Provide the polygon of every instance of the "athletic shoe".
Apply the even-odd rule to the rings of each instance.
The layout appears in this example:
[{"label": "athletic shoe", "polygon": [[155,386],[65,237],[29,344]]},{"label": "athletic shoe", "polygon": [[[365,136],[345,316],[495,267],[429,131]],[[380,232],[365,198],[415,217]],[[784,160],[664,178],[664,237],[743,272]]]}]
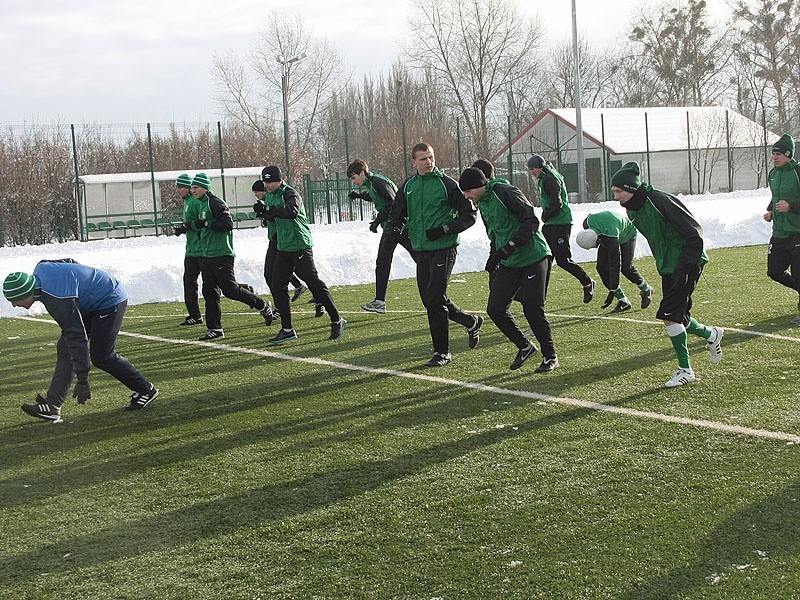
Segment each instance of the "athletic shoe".
[{"label": "athletic shoe", "polygon": [[444,366],[448,364],[452,361],[452,357],[450,353],[443,354],[439,353],[435,353],[431,359],[424,365],[427,367],[440,367]]},{"label": "athletic shoe", "polygon": [[672,388],[682,386],[697,380],[692,369],[679,368],[669,381],[666,382],[665,387]]},{"label": "athletic shoe", "polygon": [[724,334],[724,330],[719,327],[712,327],[712,329],[715,333],[716,337],[714,342],[708,341],[707,345],[710,355],[711,363],[716,365],[722,360],[723,354],[721,344]]},{"label": "athletic shoe", "polygon": [[270,302],[265,300],[265,305],[260,311],[261,316],[264,318],[265,324],[266,326],[270,326],[272,324],[274,317]]},{"label": "athletic shoe", "polygon": [[36,400],[38,404],[25,404],[21,405],[21,409],[30,416],[54,423],[61,423],[60,407],[54,406],[45,402],[45,398],[38,394],[37,395]]},{"label": "athletic shoe", "polygon": [[191,326],[201,324],[204,322],[201,316],[188,316],[178,325],[183,326]]},{"label": "athletic shoe", "polygon": [[129,405],[123,409],[129,411],[142,409],[154,400],[159,394],[159,389],[158,389],[151,385],[151,389],[145,393],[133,392],[130,396],[131,400]]},{"label": "athletic shoe", "polygon": [[324,305],[320,304],[316,304],[314,317],[317,318],[321,317],[325,314],[325,310]]},{"label": "athletic shoe", "polygon": [[207,341],[224,338],[224,333],[222,329],[212,329],[208,330],[206,334],[198,339],[198,341]]},{"label": "athletic shoe", "polygon": [[594,280],[591,280],[590,284],[583,287],[583,303],[590,303],[594,296],[595,286],[596,284]]},{"label": "athletic shoe", "polygon": [[342,335],[346,325],[347,321],[341,317],[339,320],[331,323],[331,334],[328,340],[338,340]]},{"label": "athletic shoe", "polygon": [[641,296],[641,308],[644,309],[648,308],[652,301],[653,288],[649,286],[647,289],[640,292]]},{"label": "athletic shoe", "polygon": [[272,310],[273,320],[276,320],[280,318],[280,314],[277,308],[273,306]]},{"label": "athletic shoe", "polygon": [[375,313],[384,314],[386,313],[386,302],[382,300],[375,299],[369,303],[361,305],[361,308],[366,311]]},{"label": "athletic shoe", "polygon": [[282,343],[289,341],[296,340],[297,336],[295,331],[296,330],[292,329],[288,332],[282,329],[281,329],[275,337],[269,339],[269,343],[277,344]]},{"label": "athletic shoe", "polygon": [[557,357],[553,357],[549,358],[545,357],[540,365],[535,369],[534,373],[544,373],[551,372],[560,366],[559,362]]},{"label": "athletic shoe", "polygon": [[612,309],[611,313],[619,313],[624,312],[631,309],[632,307],[631,303],[626,298],[622,298],[624,299],[619,300],[616,306]]},{"label": "athletic shoe", "polygon": [[478,345],[480,337],[479,333],[482,326],[484,322],[484,318],[479,315],[475,315],[475,324],[471,327],[467,328],[468,338],[468,344],[470,349],[474,348]]},{"label": "athletic shoe", "polygon": [[527,347],[519,350],[514,360],[510,366],[510,370],[516,370],[520,368],[527,360],[537,352],[537,348],[532,344],[529,343]]},{"label": "athletic shoe", "polygon": [[294,302],[299,299],[302,294],[309,288],[303,284],[301,284],[300,287],[295,288],[290,302]]}]

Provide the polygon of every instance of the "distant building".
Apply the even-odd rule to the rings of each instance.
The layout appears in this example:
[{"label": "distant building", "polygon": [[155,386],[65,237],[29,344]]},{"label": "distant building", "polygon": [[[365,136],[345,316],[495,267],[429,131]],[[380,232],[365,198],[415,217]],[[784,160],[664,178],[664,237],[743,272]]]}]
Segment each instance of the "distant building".
[{"label": "distant building", "polygon": [[[733,110],[718,106],[696,107],[594,108],[581,110],[588,201],[610,200],[609,178],[623,163],[634,160],[642,165],[642,180],[660,189],[674,193],[724,192],[737,189],[754,189],[765,185],[766,174],[771,166],[768,146],[779,136]],[[576,112],[574,108],[546,109],[512,139],[511,148],[515,180],[526,176],[526,160],[533,153],[541,154],[555,165],[564,175],[573,199],[577,202]],[[508,167],[508,143],[491,159],[499,168]]]}]

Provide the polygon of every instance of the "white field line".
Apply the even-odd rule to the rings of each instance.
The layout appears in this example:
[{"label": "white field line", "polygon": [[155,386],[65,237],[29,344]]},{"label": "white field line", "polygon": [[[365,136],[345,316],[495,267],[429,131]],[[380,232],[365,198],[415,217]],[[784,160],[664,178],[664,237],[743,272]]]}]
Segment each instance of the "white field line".
[{"label": "white field line", "polygon": [[[658,321],[601,315],[585,315],[554,313],[548,313],[547,317],[571,318],[587,320],[608,320],[647,325],[663,326],[663,321]],[[726,333],[733,332],[759,337],[764,337],[777,340],[800,343],[800,337],[785,336],[777,334],[748,330],[725,326],[724,329]],[[134,315],[126,314],[125,319],[134,320],[162,319],[164,316],[150,315]],[[399,314],[412,314],[425,315],[423,310],[393,310],[387,311],[386,315]],[[222,315],[255,316],[259,313],[251,312],[226,312]],[[365,311],[353,311],[339,310],[340,314],[370,315]],[[314,314],[311,310],[293,310],[291,314]],[[481,311],[468,311],[472,314],[477,314]],[[384,318],[382,314],[376,317],[376,319]],[[182,318],[177,314],[175,318]]]},{"label": "white field line", "polygon": [[[212,349],[303,363],[352,371],[399,377],[426,382],[443,384],[490,393],[553,403],[565,406],[601,411],[627,416],[683,425],[688,425],[716,431],[796,443],[800,443],[800,435],[782,432],[757,429],[708,420],[674,416],[622,407],[617,407],[605,404],[549,395],[521,390],[517,390],[407,372],[391,369],[361,366],[352,364],[315,358],[298,357],[276,352],[239,347],[219,343],[188,340],[180,340],[120,331],[120,335],[150,341],[171,344],[206,347]],[[55,323],[53,321],[30,317],[19,317],[30,321]]]}]

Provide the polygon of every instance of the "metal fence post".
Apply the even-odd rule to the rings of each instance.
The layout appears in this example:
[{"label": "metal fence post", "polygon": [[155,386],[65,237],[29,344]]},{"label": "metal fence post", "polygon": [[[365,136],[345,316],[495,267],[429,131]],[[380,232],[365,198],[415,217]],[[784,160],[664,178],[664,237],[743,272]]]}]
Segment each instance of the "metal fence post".
[{"label": "metal fence post", "polygon": [[647,179],[650,184],[653,185],[652,180],[652,176],[650,158],[649,132],[648,117],[648,113],[646,112],[644,113],[645,125],[646,148],[647,170]]},{"label": "metal fence post", "polygon": [[346,170],[350,163],[349,145],[348,128],[348,122],[346,118],[343,121],[344,145],[345,145],[345,168]]},{"label": "metal fence post", "polygon": [[81,241],[88,241],[88,232],[86,228],[86,219],[85,208],[82,204],[81,200],[79,180],[79,172],[75,131],[75,126],[71,123],[71,136],[73,159],[73,163],[75,182],[74,181],[75,189],[76,215],[78,223],[78,239]]},{"label": "metal fence post", "polygon": [[403,165],[404,167],[405,179],[408,179],[409,175],[406,152],[407,152],[406,126],[405,119],[402,119],[402,140],[403,146],[402,155]]},{"label": "metal fence post", "polygon": [[220,171],[222,190],[222,197],[223,201],[227,204],[226,193],[226,189],[224,175],[224,167],[223,148],[221,126],[221,122],[217,121],[218,141],[219,161],[220,167]]},{"label": "metal fence post", "polygon": [[456,126],[457,148],[458,164],[459,174],[463,171],[462,162],[462,150],[460,128],[460,119],[457,115],[456,120]]},{"label": "metal fence post", "polygon": [[513,185],[513,167],[512,144],[512,121],[510,113],[507,117],[507,124],[508,146],[508,178],[509,182]]},{"label": "metal fence post", "polygon": [[689,191],[689,195],[693,194],[692,167],[692,152],[690,130],[690,117],[688,109],[686,115],[687,143],[688,167]]},{"label": "metal fence post", "polygon": [[153,210],[154,228],[157,237],[159,234],[158,213],[156,197],[154,170],[154,161],[152,145],[151,129],[151,125],[148,121],[147,126],[148,149],[150,169],[151,189],[153,204]]},{"label": "metal fence post", "polygon": [[733,192],[733,173],[732,154],[730,132],[729,111],[726,110],[725,114],[726,118],[726,135],[727,157],[728,179],[728,191]]}]

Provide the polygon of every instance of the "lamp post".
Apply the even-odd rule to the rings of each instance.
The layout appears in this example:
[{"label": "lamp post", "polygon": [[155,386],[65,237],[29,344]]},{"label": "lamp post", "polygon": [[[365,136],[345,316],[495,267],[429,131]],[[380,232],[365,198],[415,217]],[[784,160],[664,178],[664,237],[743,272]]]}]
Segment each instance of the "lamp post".
[{"label": "lamp post", "polygon": [[281,65],[282,69],[281,88],[282,92],[283,112],[284,122],[283,126],[285,158],[286,167],[285,178],[288,182],[290,175],[289,139],[288,93],[289,83],[290,65],[306,58],[306,54],[302,53],[285,60],[282,56],[277,57],[277,62]]}]

